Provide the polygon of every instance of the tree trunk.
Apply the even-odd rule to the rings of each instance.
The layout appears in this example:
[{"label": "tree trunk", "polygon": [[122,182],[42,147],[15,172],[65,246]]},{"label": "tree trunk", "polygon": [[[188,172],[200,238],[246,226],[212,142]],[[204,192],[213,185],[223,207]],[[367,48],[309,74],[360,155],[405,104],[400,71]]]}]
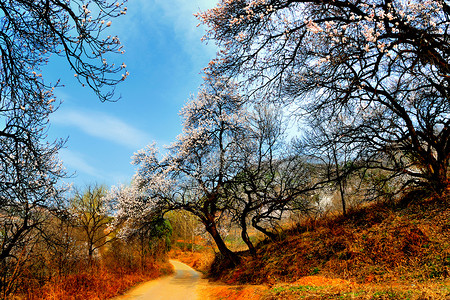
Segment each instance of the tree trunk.
[{"label": "tree trunk", "polygon": [[88,255],[88,261],[89,267],[92,267],[93,265],[93,258],[94,250],[92,246],[90,245],[89,244]]},{"label": "tree trunk", "polygon": [[220,252],[223,256],[227,258],[236,266],[239,262],[239,257],[226,246],[224,242],[217,229],[216,223],[214,222],[210,222],[209,224],[205,224],[205,227],[208,232],[213,238]]},{"label": "tree trunk", "polygon": [[245,210],[241,217],[240,224],[241,222],[241,236],[243,240],[246,244],[252,256],[256,256],[256,250],[253,245],[248,235],[246,220],[246,215]]},{"label": "tree trunk", "polygon": [[347,213],[346,210],[346,204],[344,196],[344,186],[342,178],[339,176],[341,175],[339,171],[339,165],[336,152],[335,145],[333,145],[333,156],[335,165],[336,173],[336,177],[338,182],[341,199],[343,214],[345,217]]},{"label": "tree trunk", "polygon": [[277,236],[277,235],[273,233],[258,225],[258,221],[254,219],[252,219],[252,226],[256,229],[264,234],[272,240],[276,240]]},{"label": "tree trunk", "polygon": [[435,165],[431,164],[430,165],[431,172],[428,172],[429,174],[427,179],[429,184],[431,188],[436,194],[441,195],[443,194],[448,187],[449,183],[450,183],[448,177],[448,167],[446,163],[444,162],[436,162],[436,164]]}]

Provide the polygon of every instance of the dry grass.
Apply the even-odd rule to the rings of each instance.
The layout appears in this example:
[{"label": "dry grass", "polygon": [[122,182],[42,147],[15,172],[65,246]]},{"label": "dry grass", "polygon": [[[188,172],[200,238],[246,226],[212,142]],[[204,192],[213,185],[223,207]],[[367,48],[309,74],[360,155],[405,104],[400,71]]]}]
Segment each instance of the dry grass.
[{"label": "dry grass", "polygon": [[328,278],[324,278],[323,283],[312,282],[308,283],[306,279],[303,284],[279,284],[274,286],[263,295],[262,299],[356,299],[364,299],[379,300],[383,299],[414,300],[425,299],[442,300],[449,299],[450,287],[449,282],[430,284],[411,284],[407,285],[391,284],[361,284],[349,283],[329,282]]},{"label": "dry grass", "polygon": [[271,287],[264,297],[268,299],[421,299],[450,299],[450,209],[448,204],[433,198],[423,200],[391,205],[376,203],[351,212],[346,218],[336,215],[313,221],[305,220],[300,224],[284,232],[285,237],[276,242],[265,242],[258,244],[256,258],[244,253],[240,266],[233,268],[223,261],[215,261],[211,268],[210,277],[231,284],[264,284]]},{"label": "dry grass", "polygon": [[210,266],[214,259],[214,252],[210,249],[206,249],[202,251],[192,252],[187,252],[177,249],[173,249],[168,253],[169,257],[180,261],[201,272],[205,274],[209,271]]},{"label": "dry grass", "polygon": [[361,300],[365,299],[378,300],[390,299],[395,300],[423,300],[427,299],[440,300],[445,300],[449,299],[450,294],[450,282],[419,284],[401,285],[395,284],[391,285],[367,284],[359,284],[339,279],[332,279],[320,276],[306,276],[293,283],[283,283],[274,285],[269,288],[261,285],[256,286],[246,285],[233,286],[225,285],[209,285],[203,286],[200,290],[200,295],[201,299],[248,300],[246,299],[261,300],[284,299],[288,300],[301,299],[340,299],[344,300],[357,299]]},{"label": "dry grass", "polygon": [[46,283],[42,286],[29,286],[24,293],[15,299],[47,299],[62,300],[107,299],[121,294],[138,283],[156,278],[169,273],[173,272],[172,267],[168,262],[162,261],[148,260],[144,269],[127,269],[121,268],[113,269],[103,266],[94,267],[89,271],[84,270],[76,274],[69,275],[59,278],[55,278]]},{"label": "dry grass", "polygon": [[258,300],[263,299],[266,295],[268,291],[267,287],[261,286],[245,286],[241,285],[237,286],[219,285],[209,285],[200,289],[200,298],[207,300],[241,300]]}]

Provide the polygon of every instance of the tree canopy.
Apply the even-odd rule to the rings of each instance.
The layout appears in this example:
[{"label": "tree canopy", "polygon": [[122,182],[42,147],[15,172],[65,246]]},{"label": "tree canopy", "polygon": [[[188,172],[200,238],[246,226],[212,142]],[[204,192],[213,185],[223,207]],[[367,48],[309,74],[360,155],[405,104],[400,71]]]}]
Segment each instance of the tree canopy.
[{"label": "tree canopy", "polygon": [[266,95],[265,99],[298,106],[302,109],[300,115],[309,114],[318,119],[343,123],[338,136],[354,149],[353,156],[365,161],[365,167],[382,169],[404,178],[404,183],[425,186],[439,193],[448,185],[448,167],[450,156],[449,129],[449,82],[450,78],[449,55],[449,17],[450,9],[447,1],[345,0],[288,1],[284,0],[260,0],[256,1],[236,0],[223,0],[217,7],[197,14],[201,21],[210,27],[205,39],[214,40],[221,49],[216,59],[212,60],[207,69],[210,74],[233,76],[242,79],[243,85],[254,95]]}]

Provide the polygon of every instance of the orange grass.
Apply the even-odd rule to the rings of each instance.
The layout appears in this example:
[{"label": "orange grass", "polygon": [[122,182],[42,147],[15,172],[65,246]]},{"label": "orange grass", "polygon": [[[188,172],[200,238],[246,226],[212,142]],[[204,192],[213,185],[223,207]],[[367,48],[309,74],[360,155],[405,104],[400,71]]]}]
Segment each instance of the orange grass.
[{"label": "orange grass", "polygon": [[339,299],[344,300],[357,299],[361,300],[365,299],[378,300],[390,299],[401,300],[423,300],[427,299],[440,300],[445,300],[449,299],[450,294],[450,289],[449,282],[420,284],[406,284],[402,285],[394,284],[363,284],[328,282],[324,277],[324,283],[316,285],[315,280],[309,283],[305,280],[304,284],[278,284],[274,286],[263,295],[262,299],[284,299],[288,300],[293,299]]},{"label": "orange grass", "polygon": [[335,215],[312,221],[307,220],[283,233],[284,238],[276,242],[264,241],[257,246],[257,256],[253,257],[248,254],[243,254],[241,264],[233,268],[227,262],[216,260],[212,265],[210,274],[211,278],[231,284],[264,284],[276,289],[264,297],[279,299],[289,299],[289,295],[304,296],[308,299],[360,299],[440,299],[450,299],[449,277],[450,273],[450,211],[449,202],[429,198],[419,201],[413,201],[408,204],[393,205],[375,203],[353,211],[346,217]]},{"label": "orange grass", "polygon": [[269,288],[264,286],[254,286],[244,285],[238,286],[216,285],[204,285],[200,290],[200,299],[211,300],[221,299],[226,300],[245,300],[249,299],[256,300],[283,299],[283,300],[312,299],[333,299],[348,300],[352,299],[365,300],[369,299],[374,300],[382,300],[386,299],[399,300],[423,300],[427,299],[440,300],[445,300],[449,299],[450,287],[449,282],[437,284],[391,285],[357,284],[343,280],[326,278],[321,276],[307,276],[294,283],[288,284],[284,283],[274,285]]},{"label": "orange grass", "polygon": [[200,298],[207,300],[218,300],[222,299],[231,300],[259,300],[263,298],[265,294],[266,296],[267,288],[262,286],[238,286],[212,285],[205,288],[200,291]]},{"label": "orange grass", "polygon": [[202,251],[194,252],[184,251],[177,249],[172,249],[168,254],[170,258],[178,260],[203,273],[207,273],[211,264],[214,259],[214,254],[211,249],[207,249]]},{"label": "orange grass", "polygon": [[55,278],[40,287],[29,287],[24,294],[20,295],[19,299],[28,299],[32,300],[37,299],[59,299],[63,300],[88,299],[107,299],[121,294],[138,283],[150,280],[172,272],[172,266],[166,262],[160,261],[147,262],[145,270],[114,270],[104,267],[95,267],[90,271],[80,271],[80,273],[68,275],[61,278]]}]

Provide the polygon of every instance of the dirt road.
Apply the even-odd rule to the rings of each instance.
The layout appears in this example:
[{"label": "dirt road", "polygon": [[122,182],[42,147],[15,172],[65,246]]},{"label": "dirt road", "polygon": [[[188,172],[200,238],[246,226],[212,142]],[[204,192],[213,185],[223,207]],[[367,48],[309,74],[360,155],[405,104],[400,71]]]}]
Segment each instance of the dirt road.
[{"label": "dirt road", "polygon": [[113,300],[157,300],[161,299],[168,300],[196,300],[197,299],[196,287],[200,278],[200,273],[186,265],[178,261],[170,260],[170,262],[174,267],[175,272],[174,275],[166,277],[139,285],[122,296],[114,298]]}]

